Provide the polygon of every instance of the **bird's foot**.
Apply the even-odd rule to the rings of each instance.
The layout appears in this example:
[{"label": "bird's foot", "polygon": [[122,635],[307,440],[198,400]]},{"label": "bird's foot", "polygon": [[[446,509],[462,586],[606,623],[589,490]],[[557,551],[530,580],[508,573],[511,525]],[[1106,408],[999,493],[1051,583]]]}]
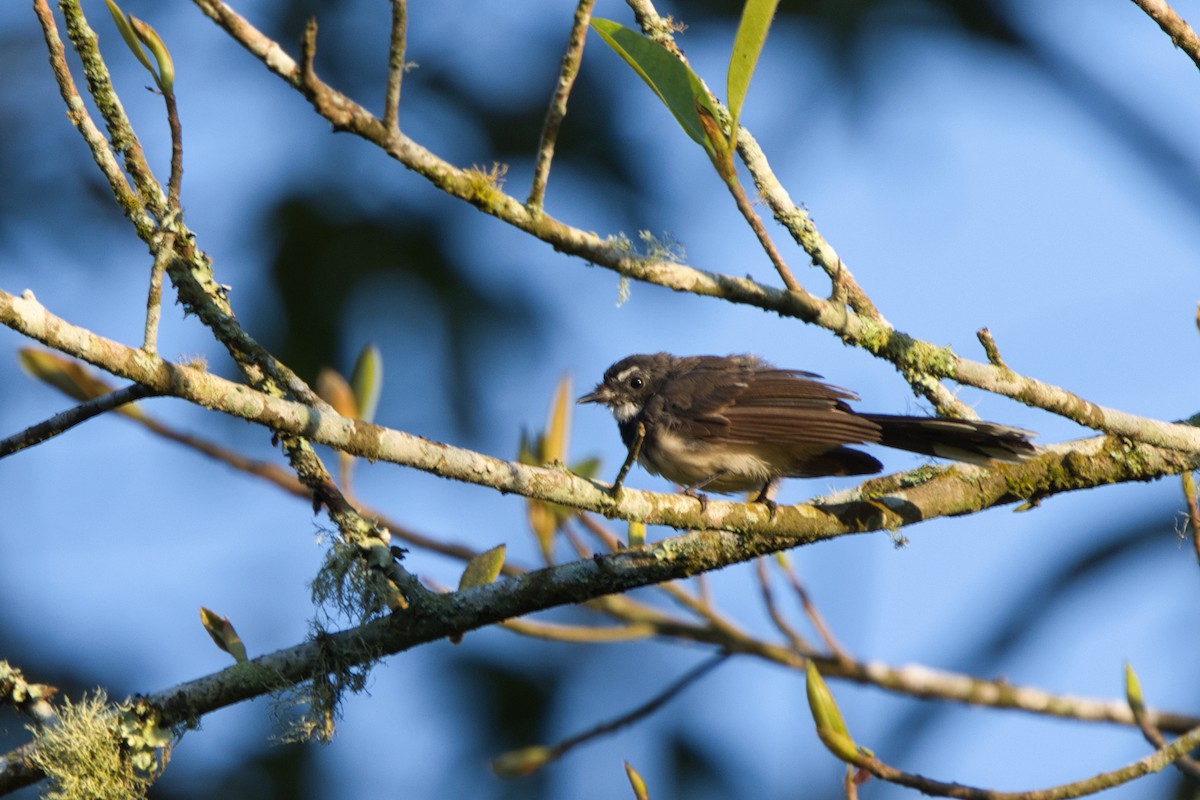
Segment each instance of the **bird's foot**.
[{"label": "bird's foot", "polygon": [[756,498],[754,502],[763,504],[767,508],[769,515],[769,521],[773,522],[776,516],[778,508],[778,503],[772,499],[759,497],[761,498]]},{"label": "bird's foot", "polygon": [[707,495],[700,493],[694,486],[685,488],[682,493],[697,500],[700,506],[700,510],[702,514],[706,512],[709,499]]},{"label": "bird's foot", "polygon": [[774,521],[778,508],[778,503],[772,499],[772,495],[776,487],[776,481],[769,481],[754,499],[753,502],[762,504],[767,507],[769,514],[769,521]]}]

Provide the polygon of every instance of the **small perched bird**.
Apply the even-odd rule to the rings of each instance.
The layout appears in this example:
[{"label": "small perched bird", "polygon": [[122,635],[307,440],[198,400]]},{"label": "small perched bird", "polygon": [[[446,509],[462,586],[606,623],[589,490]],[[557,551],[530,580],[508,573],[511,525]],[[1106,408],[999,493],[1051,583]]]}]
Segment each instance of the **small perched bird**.
[{"label": "small perched bird", "polygon": [[631,355],[613,364],[593,391],[580,397],[577,403],[599,403],[610,407],[630,454],[613,487],[617,489],[635,458],[646,469],[685,487],[685,492],[696,497],[701,488],[720,493],[759,490],[756,500],[775,508],[770,496],[781,478],[860,475],[881,472],[882,464],[871,455],[845,445],[876,443],[906,451],[978,464],[994,461],[1020,462],[1036,454],[1029,431],[996,423],[955,419],[860,413],[846,403],[859,398],[852,392],[825,383],[814,373],[775,367],[753,355],[677,357],[667,353]]}]

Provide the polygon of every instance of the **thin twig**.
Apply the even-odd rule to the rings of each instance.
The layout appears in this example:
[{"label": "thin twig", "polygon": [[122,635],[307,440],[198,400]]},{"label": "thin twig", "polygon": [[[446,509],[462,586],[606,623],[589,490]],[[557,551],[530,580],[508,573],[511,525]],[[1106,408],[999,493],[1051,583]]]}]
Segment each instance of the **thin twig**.
[{"label": "thin twig", "polygon": [[761,218],[754,209],[741,184],[734,174],[726,178],[725,183],[731,193],[740,212],[751,228],[780,277],[789,292],[804,292],[803,288],[795,278],[785,260],[779,252],[764,225]]},{"label": "thin twig", "polygon": [[6,457],[29,447],[39,444],[99,415],[140,399],[161,395],[160,391],[138,384],[132,385],[93,399],[55,415],[18,433],[0,440],[0,458]]},{"label": "thin twig", "polygon": [[526,637],[570,643],[610,643],[644,639],[658,635],[658,627],[649,623],[634,623],[614,626],[582,625],[571,625],[537,622],[525,619],[513,619],[501,622],[500,626]]},{"label": "thin twig", "polygon": [[985,327],[977,331],[977,337],[984,349],[986,357],[991,364],[1001,369],[1009,369],[1001,355],[989,328]]},{"label": "thin twig", "polygon": [[844,650],[837,640],[812,601],[806,589],[800,581],[790,564],[782,567],[784,573],[810,621],[825,645],[837,660],[852,663],[854,659]]},{"label": "thin twig", "polygon": [[383,123],[389,132],[399,133],[398,113],[403,78],[406,67],[405,61],[407,18],[407,0],[392,0],[392,21],[389,45],[387,82],[385,96]]},{"label": "thin twig", "polygon": [[1198,560],[1200,560],[1200,504],[1197,497],[1197,490],[1194,478],[1190,471],[1186,471],[1181,474],[1183,491],[1187,510],[1188,519],[1191,529],[1193,544]]},{"label": "thin twig", "polygon": [[163,276],[167,265],[174,256],[175,231],[166,229],[155,241],[155,250],[150,277],[146,308],[146,319],[144,329],[143,349],[152,354],[157,354],[157,340],[161,313]]},{"label": "thin twig", "polygon": [[770,576],[767,565],[768,556],[757,558],[756,565],[756,573],[759,581],[761,594],[769,616],[775,626],[785,637],[792,648],[801,653],[811,653],[813,649],[788,622],[778,607],[770,583]]},{"label": "thin twig", "polygon": [[1163,31],[1169,35],[1174,45],[1182,50],[1200,68],[1200,38],[1186,21],[1164,0],[1132,0],[1138,6],[1158,24]]},{"label": "thin twig", "polygon": [[168,203],[171,213],[181,213],[181,185],[183,173],[183,158],[182,127],[179,116],[176,98],[173,88],[167,88],[163,93],[171,137],[172,148],[171,155],[170,172],[168,184]]},{"label": "thin twig", "polygon": [[531,208],[538,209],[542,207],[559,130],[567,112],[567,102],[581,64],[591,13],[595,0],[579,0],[553,95],[548,106],[539,141],[537,156],[530,193],[526,203]]},{"label": "thin twig", "polygon": [[570,737],[549,748],[550,752],[547,763],[560,758],[569,751],[577,746],[635,723],[657,711],[685,689],[702,678],[728,658],[729,653],[717,653],[690,670],[649,701],[627,713],[594,727],[589,730]]},{"label": "thin twig", "polygon": [[1019,792],[1003,792],[941,781],[901,771],[861,751],[849,761],[882,780],[916,789],[927,795],[950,797],[966,800],[1064,800],[1094,794],[1142,777],[1148,773],[1160,771],[1180,757],[1200,745],[1200,728],[1195,728],[1169,745],[1144,758],[1120,768],[1085,779],[1045,789]]},{"label": "thin twig", "polygon": [[[1131,698],[1129,704],[1134,717],[1135,723],[1147,741],[1159,751],[1169,745],[1162,733],[1148,717],[1140,695],[1136,699]],[[1200,763],[1184,753],[1172,763],[1186,777],[1195,782],[1200,782]]]}]

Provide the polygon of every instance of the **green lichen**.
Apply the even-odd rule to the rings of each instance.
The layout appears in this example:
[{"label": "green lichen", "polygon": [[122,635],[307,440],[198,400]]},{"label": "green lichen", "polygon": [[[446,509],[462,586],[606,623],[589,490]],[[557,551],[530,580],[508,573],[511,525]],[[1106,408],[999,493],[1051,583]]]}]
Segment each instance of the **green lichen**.
[{"label": "green lichen", "polygon": [[314,677],[298,685],[294,689],[279,696],[274,707],[275,717],[282,722],[280,739],[285,742],[302,742],[315,741],[325,744],[332,740],[346,692],[359,693],[365,690],[370,673],[378,659],[364,646],[360,651],[343,645],[334,650],[324,632],[318,630],[314,639],[318,646],[321,658]]},{"label": "green lichen", "polygon": [[147,704],[123,704],[113,709],[102,690],[76,704],[67,699],[59,710],[57,724],[34,731],[37,747],[33,757],[34,764],[46,774],[51,786],[42,796],[48,800],[132,800],[145,797],[148,789],[164,768],[169,752],[170,732],[158,725],[152,708]]},{"label": "green lichen", "polygon": [[394,607],[397,590],[383,570],[373,568],[368,559],[374,551],[365,552],[359,546],[339,541],[327,551],[325,561],[310,585],[313,602],[327,620],[340,619],[355,624],[361,624],[389,612]]},{"label": "green lichen", "polygon": [[464,171],[467,181],[467,191],[463,198],[487,213],[497,216],[508,203],[509,199],[502,189],[508,166],[494,161],[490,169],[486,169],[476,166]]}]

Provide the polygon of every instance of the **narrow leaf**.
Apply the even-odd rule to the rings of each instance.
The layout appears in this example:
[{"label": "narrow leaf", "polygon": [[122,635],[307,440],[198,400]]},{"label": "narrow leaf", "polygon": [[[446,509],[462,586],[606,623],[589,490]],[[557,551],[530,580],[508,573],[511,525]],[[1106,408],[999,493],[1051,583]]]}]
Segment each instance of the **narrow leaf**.
[{"label": "narrow leaf", "polygon": [[691,69],[678,58],[660,45],[636,32],[610,20],[593,17],[591,25],[610,47],[628,63],[664,103],[687,134],[712,156],[728,148],[723,141],[712,142],[702,123],[699,107],[713,119],[718,119],[718,113],[703,84]]},{"label": "narrow leaf", "polygon": [[503,543],[473,557],[468,563],[460,579],[459,590],[492,583],[500,573],[505,561],[506,547]]},{"label": "narrow leaf", "polygon": [[746,0],[741,19],[735,38],[727,76],[727,102],[731,118],[730,150],[735,143],[740,115],[752,76],[762,49],[779,0]]},{"label": "narrow leaf", "polygon": [[[33,348],[21,348],[18,352],[18,361],[23,370],[33,377],[57,389],[75,400],[86,401],[111,393],[115,388],[80,363],[50,352]],[[117,412],[134,419],[144,419],[144,413],[133,403],[118,407]]]},{"label": "narrow leaf", "polygon": [[649,796],[647,788],[644,781],[640,775],[628,761],[624,761],[624,765],[627,776],[633,790],[636,800],[649,800]]},{"label": "narrow leaf", "polygon": [[342,375],[330,367],[322,367],[318,373],[315,387],[317,395],[326,402],[339,414],[345,417],[354,418],[358,416],[358,406],[352,388]]},{"label": "narrow leaf", "polygon": [[841,760],[848,763],[855,763],[860,754],[856,745],[850,737],[830,729],[818,726],[817,731],[818,737],[831,753]]},{"label": "narrow leaf", "polygon": [[556,462],[565,463],[567,454],[571,409],[574,404],[571,399],[571,383],[568,376],[564,376],[559,382],[548,419],[543,441],[542,459],[544,464]]},{"label": "narrow leaf", "polygon": [[812,660],[810,658],[806,670],[807,682],[806,689],[809,705],[819,733],[823,730],[850,740],[849,732],[832,695]]},{"label": "narrow leaf", "polygon": [[139,43],[138,37],[131,22],[132,17],[125,14],[113,0],[106,0],[106,3],[118,30],[129,48],[144,67],[153,74],[155,74],[155,68]]},{"label": "narrow leaf", "polygon": [[1128,660],[1125,664],[1125,690],[1127,701],[1132,710],[1137,711],[1144,709],[1144,700],[1140,681]]},{"label": "narrow leaf", "polygon": [[174,70],[173,61],[165,44],[159,35],[150,25],[139,19],[130,15],[129,20],[138,38],[153,54],[158,66],[157,71],[151,70],[155,75],[155,79],[159,89],[165,93],[173,90]]},{"label": "narrow leaf", "polygon": [[369,343],[361,351],[352,370],[351,381],[358,407],[358,418],[368,422],[374,422],[382,387],[383,375],[382,356],[377,346]]},{"label": "narrow leaf", "polygon": [[204,627],[219,648],[233,656],[237,663],[247,662],[247,654],[244,645],[229,619],[221,616],[206,608],[200,607],[201,620]]}]

